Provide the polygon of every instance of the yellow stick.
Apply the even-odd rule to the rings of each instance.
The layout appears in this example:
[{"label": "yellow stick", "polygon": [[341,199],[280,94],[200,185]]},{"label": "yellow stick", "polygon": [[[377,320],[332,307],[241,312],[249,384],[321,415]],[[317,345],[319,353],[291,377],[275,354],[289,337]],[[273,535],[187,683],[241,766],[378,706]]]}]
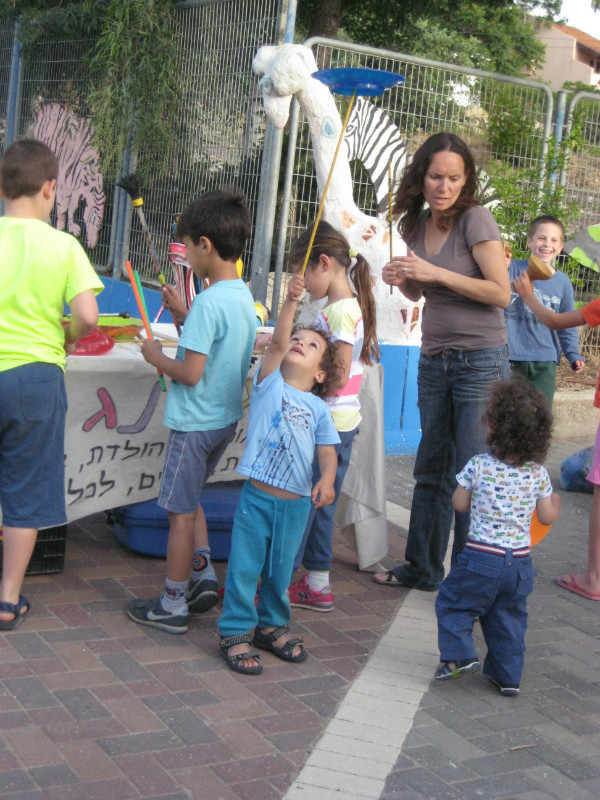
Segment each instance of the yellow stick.
[{"label": "yellow stick", "polygon": [[[389,218],[389,239],[390,261],[392,261],[393,253],[393,246],[392,242],[393,226],[392,203],[392,182],[391,159],[388,162],[388,196]],[[393,295],[393,285],[390,285],[390,295]]]},{"label": "yellow stick", "polygon": [[350,115],[356,96],[356,88],[351,97],[333,158],[329,173],[321,199],[307,250],[302,267],[301,274],[304,275],[309,259],[317,229],[322,213],[325,199],[332,177],[333,172],[341,145],[343,140],[345,131],[347,127]]}]

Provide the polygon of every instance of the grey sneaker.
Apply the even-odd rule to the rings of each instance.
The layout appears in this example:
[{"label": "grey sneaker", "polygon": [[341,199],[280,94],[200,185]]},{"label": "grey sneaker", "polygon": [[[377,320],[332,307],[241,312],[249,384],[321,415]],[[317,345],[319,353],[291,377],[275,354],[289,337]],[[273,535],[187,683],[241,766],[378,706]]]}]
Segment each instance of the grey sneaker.
[{"label": "grey sneaker", "polygon": [[187,586],[186,598],[189,612],[193,614],[200,614],[209,610],[217,604],[219,599],[218,594],[218,582],[213,579],[209,579],[197,581],[190,579]]},{"label": "grey sneaker", "polygon": [[160,596],[149,600],[135,599],[127,606],[127,613],[130,618],[137,623],[153,627],[175,634],[181,634],[187,632],[188,628],[188,615],[176,615],[163,608]]}]

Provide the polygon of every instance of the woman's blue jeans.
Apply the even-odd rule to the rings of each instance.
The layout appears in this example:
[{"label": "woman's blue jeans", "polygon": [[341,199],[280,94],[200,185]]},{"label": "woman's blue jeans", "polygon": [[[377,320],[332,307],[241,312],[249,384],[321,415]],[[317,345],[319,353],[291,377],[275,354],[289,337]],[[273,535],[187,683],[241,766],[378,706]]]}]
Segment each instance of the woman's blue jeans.
[{"label": "woman's blue jeans", "polygon": [[[487,451],[486,431],[481,419],[487,407],[490,384],[509,375],[508,350],[506,346],[472,351],[445,350],[432,356],[420,355],[418,375],[418,397],[422,434],[413,473],[416,483],[414,490],[405,558],[409,563],[400,568],[404,584],[423,589],[436,589],[444,576],[444,560],[448,544],[453,512],[451,500],[456,484],[456,475],[473,455]],[[455,517],[454,540],[452,558],[464,547],[467,539],[470,514],[456,512]]]}]

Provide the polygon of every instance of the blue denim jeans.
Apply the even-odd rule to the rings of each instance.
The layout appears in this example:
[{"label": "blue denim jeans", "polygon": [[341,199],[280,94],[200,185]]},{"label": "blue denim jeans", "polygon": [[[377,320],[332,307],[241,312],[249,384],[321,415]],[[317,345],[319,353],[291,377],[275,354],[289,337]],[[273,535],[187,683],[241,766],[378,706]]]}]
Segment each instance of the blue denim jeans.
[{"label": "blue denim jeans", "polygon": [[[447,548],[453,513],[451,500],[456,484],[456,475],[473,455],[486,451],[486,431],[481,419],[486,409],[491,385],[497,380],[507,378],[509,373],[508,350],[506,346],[472,351],[445,350],[432,356],[420,355],[418,376],[418,397],[422,434],[414,469],[415,484],[405,557],[409,563],[399,568],[404,584],[424,589],[436,589],[444,576],[443,563]],[[455,514],[453,557],[464,547],[468,533],[470,516],[468,512]]]},{"label": "blue denim jeans", "polygon": [[466,548],[457,557],[447,578],[442,582],[436,601],[436,612],[438,620],[438,639],[441,661],[450,661],[477,658],[472,636],[474,619],[478,616],[488,649],[482,672],[503,684],[519,685],[524,663],[527,616],[526,600],[533,589],[533,578],[535,574],[530,556],[514,557],[511,550],[506,550],[504,556],[479,552]]},{"label": "blue denim jeans", "polygon": [[[348,470],[353,440],[358,428],[348,431],[338,431],[340,438],[340,443],[335,446],[338,462],[334,484],[334,502],[317,510],[312,503],[308,520],[299,549],[294,560],[294,571],[298,569],[301,563],[309,570],[318,571],[329,571],[332,559],[332,542],[335,513],[344,478]],[[313,488],[320,479],[320,472],[317,454],[313,462]]]}]

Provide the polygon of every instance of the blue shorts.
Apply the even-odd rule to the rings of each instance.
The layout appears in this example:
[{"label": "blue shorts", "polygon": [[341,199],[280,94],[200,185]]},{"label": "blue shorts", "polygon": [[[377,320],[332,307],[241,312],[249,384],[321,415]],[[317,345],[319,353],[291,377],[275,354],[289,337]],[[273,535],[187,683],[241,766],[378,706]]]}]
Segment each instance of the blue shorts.
[{"label": "blue shorts", "polygon": [[58,365],[36,362],[0,372],[0,501],[4,525],[21,528],[43,528],[64,524],[66,520],[64,473],[64,437],[67,402],[63,371]]},{"label": "blue shorts", "polygon": [[172,430],[169,437],[158,500],[158,505],[170,512],[180,514],[196,513],[201,493],[206,481],[212,474],[225,450],[234,437],[237,423],[233,423],[225,428],[209,431],[196,431],[184,432]]}]

